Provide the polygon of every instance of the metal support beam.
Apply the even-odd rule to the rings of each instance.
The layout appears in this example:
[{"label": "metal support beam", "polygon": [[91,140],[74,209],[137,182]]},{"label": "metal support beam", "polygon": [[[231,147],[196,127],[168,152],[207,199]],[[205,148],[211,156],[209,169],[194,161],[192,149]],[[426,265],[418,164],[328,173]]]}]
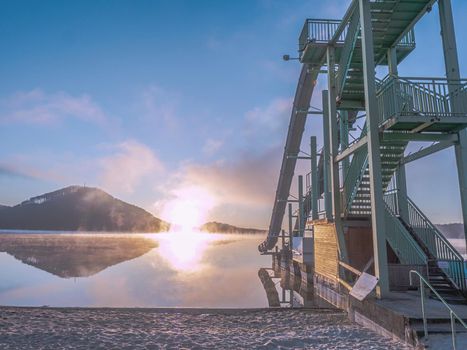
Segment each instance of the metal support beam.
[{"label": "metal support beam", "polygon": [[292,205],[290,202],[288,205],[288,217],[289,235],[289,245],[291,251],[293,248],[293,216]]},{"label": "metal support beam", "polygon": [[[407,189],[406,172],[405,165],[401,162],[396,170],[395,174],[397,187],[398,190],[397,203],[399,210],[399,214],[404,221],[408,223],[409,216],[408,212]],[[388,67],[389,74],[394,76],[398,76],[398,70],[397,51],[395,47],[392,47],[388,49],[387,55]]]},{"label": "metal support beam", "polygon": [[[454,87],[449,84],[450,81],[459,81],[460,74],[455,34],[451,4],[451,0],[438,0],[441,31],[445,63],[446,76],[448,80],[448,90],[451,93]],[[455,147],[455,151],[458,175],[462,210],[463,215],[464,231],[465,239],[467,243],[467,128],[458,132],[459,140]],[[453,112],[462,112],[454,99],[451,100]]]},{"label": "metal support beam", "polygon": [[429,142],[439,142],[443,141],[458,142],[458,134],[431,134],[425,133],[421,134],[403,133],[382,133],[382,141],[406,141]]},{"label": "metal support beam", "polygon": [[366,135],[362,137],[358,140],[359,141],[354,142],[351,146],[344,149],[341,153],[336,156],[335,161],[335,162],[339,162],[349,158],[349,156],[354,153],[360,148],[367,145],[367,137]]},{"label": "metal support beam", "polygon": [[367,129],[370,183],[371,201],[373,245],[376,277],[380,280],[377,289],[377,296],[381,298],[389,294],[389,282],[387,260],[385,225],[385,209],[383,199],[380,147],[378,124],[378,107],[376,97],[374,52],[370,5],[370,0],[359,0],[360,21],[361,25],[362,47],[364,82],[365,104]]},{"label": "metal support beam", "polygon": [[391,47],[390,49],[389,47],[387,54],[388,66],[389,74],[392,75],[397,76],[398,74],[398,68],[397,55],[397,51],[395,47]]},{"label": "metal support beam", "polygon": [[426,147],[412,154],[410,154],[406,156],[401,159],[401,164],[406,164],[413,161],[417,160],[432,154],[445,149],[454,145],[455,145],[455,143],[447,141],[443,142],[440,142],[435,144],[431,146]]},{"label": "metal support beam", "polygon": [[343,231],[341,215],[341,200],[339,178],[339,170],[338,163],[334,162],[335,157],[338,155],[338,131],[336,101],[337,86],[336,88],[334,47],[328,46],[327,51],[328,81],[328,115],[323,116],[328,119],[330,148],[330,176],[332,199],[332,212],[336,230],[340,257],[340,260],[344,261],[348,261],[345,241]]},{"label": "metal support beam", "polygon": [[332,219],[332,206],[330,188],[330,146],[329,131],[328,94],[328,90],[323,90],[322,93],[323,117],[323,140],[324,144],[323,148],[324,158],[323,168],[324,176],[323,182],[324,188],[324,192],[325,216],[328,220]]},{"label": "metal support beam", "polygon": [[398,190],[397,202],[399,210],[399,213],[401,217],[405,222],[409,222],[408,202],[407,197],[407,190],[406,173],[405,164],[401,164],[396,171],[396,182]]},{"label": "metal support beam", "polygon": [[[340,140],[341,150],[344,150],[348,148],[349,144],[349,118],[348,111],[344,110],[340,110],[340,124],[339,122],[340,129]],[[348,170],[350,165],[350,159],[346,156],[342,161],[342,178],[345,179]]]},{"label": "metal support beam", "polygon": [[343,90],[346,77],[349,69],[353,54],[358,35],[359,29],[359,14],[356,10],[351,17],[347,33],[345,42],[341,52],[341,58],[339,62],[339,67],[338,71],[337,84],[338,88],[337,95],[341,96]]},{"label": "metal support beam", "polygon": [[298,179],[298,199],[299,197],[298,203],[299,209],[298,218],[299,224],[298,228],[299,232],[299,236],[303,237],[305,220],[304,209],[304,203],[303,182],[303,176],[299,174]]},{"label": "metal support beam", "polygon": [[318,193],[319,189],[318,182],[318,170],[317,147],[317,143],[316,136],[312,136],[310,139],[311,171],[311,216],[312,220],[318,219]]}]

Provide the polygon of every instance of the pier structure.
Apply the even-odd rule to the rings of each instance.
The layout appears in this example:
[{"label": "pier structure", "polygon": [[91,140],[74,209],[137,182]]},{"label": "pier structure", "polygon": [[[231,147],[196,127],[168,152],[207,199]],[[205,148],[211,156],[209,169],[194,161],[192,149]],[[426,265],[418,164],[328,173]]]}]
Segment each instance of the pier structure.
[{"label": "pier structure", "polygon": [[[467,223],[467,81],[460,76],[451,0],[353,0],[341,20],[306,19],[298,41],[299,60],[302,66],[294,99],[268,234],[258,248],[261,253],[270,254],[286,268],[301,271],[302,280],[322,294],[348,295],[363,272],[378,279],[373,297],[380,302],[410,290],[409,271],[414,270],[420,273],[448,303],[462,303],[466,301],[467,289],[464,259],[408,195],[405,165],[450,147],[454,147],[464,223]],[[398,65],[416,49],[414,27],[421,18],[431,12],[434,5],[438,8],[445,67],[445,77],[407,77],[398,75]],[[302,140],[307,118],[322,117],[322,130],[313,130],[311,140]],[[326,75],[326,86],[321,90],[322,109],[310,107],[311,96],[317,92],[317,80],[320,75]],[[307,161],[311,172],[294,176],[297,161]],[[411,142],[422,142],[425,146],[410,155],[407,148]],[[322,136],[322,148],[318,149],[317,136]],[[385,76],[375,73],[386,70]],[[295,180],[298,190],[291,187]],[[287,255],[290,261],[283,262]]]}]

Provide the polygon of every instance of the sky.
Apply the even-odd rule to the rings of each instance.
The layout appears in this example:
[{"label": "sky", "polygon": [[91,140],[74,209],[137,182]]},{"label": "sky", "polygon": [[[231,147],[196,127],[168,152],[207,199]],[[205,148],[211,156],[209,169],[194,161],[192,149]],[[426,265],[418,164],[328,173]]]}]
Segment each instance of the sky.
[{"label": "sky", "polygon": [[[174,211],[187,209],[176,205],[186,201],[202,209],[204,220],[214,220],[243,226],[265,228],[269,223],[292,102],[300,69],[299,61],[282,61],[282,54],[297,55],[298,37],[306,17],[340,19],[348,6],[349,0],[264,0],[222,1],[209,0],[189,1],[103,0],[81,1],[8,1],[0,0],[0,204],[14,205],[30,197],[73,184],[98,187],[121,199],[142,207],[157,216],[168,220]],[[454,152],[449,149],[407,165],[408,193],[435,223],[460,222],[462,217]],[[444,76],[444,70],[437,10],[435,6],[415,27],[417,48],[399,67],[400,76]],[[461,75],[466,72],[467,52],[467,2],[452,0],[454,12]],[[303,143],[305,151],[311,134],[318,136],[318,147],[322,146],[321,117],[312,116],[308,122]],[[320,109],[320,91],[324,85],[320,79],[311,104]],[[308,171],[302,162],[298,170]]]}]

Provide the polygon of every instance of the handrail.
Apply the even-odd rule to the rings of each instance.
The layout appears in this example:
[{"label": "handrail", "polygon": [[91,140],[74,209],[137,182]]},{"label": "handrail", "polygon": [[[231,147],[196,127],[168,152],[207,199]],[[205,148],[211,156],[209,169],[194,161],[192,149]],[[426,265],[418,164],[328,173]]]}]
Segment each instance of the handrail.
[{"label": "handrail", "polygon": [[[430,255],[438,261],[443,261],[448,263],[447,268],[444,269],[446,274],[457,288],[461,290],[466,290],[466,286],[464,268],[464,259],[449,241],[431,222],[409,197],[404,196],[403,201],[399,200],[401,194],[396,190],[385,192],[384,199],[386,204],[391,211],[395,216],[399,215],[404,222],[411,228],[412,232],[428,251]],[[405,211],[398,207],[400,202],[405,206]]]},{"label": "handrail", "polygon": [[386,237],[391,247],[399,258],[402,264],[426,265],[428,261],[425,254],[406,229],[391,210],[385,202],[385,213],[386,233]]},{"label": "handrail", "polygon": [[424,285],[426,285],[436,296],[449,311],[450,315],[451,328],[453,349],[456,350],[456,340],[455,321],[456,318],[464,328],[467,329],[467,325],[455,312],[431,285],[419,272],[414,270],[409,270],[409,277],[410,285],[412,285],[412,274],[416,274],[419,278],[420,289],[421,295],[421,302],[422,314],[424,330],[424,336],[427,341],[428,339],[428,333],[427,320],[425,312],[425,298]]},{"label": "handrail", "polygon": [[466,290],[464,268],[464,259],[461,255],[435,226],[431,222],[409,197],[406,197],[408,205],[409,220],[409,224],[418,236],[424,243],[437,260],[446,261],[450,264],[447,271],[448,275],[461,290]]},{"label": "handrail", "polygon": [[377,93],[377,98],[380,115],[379,123],[383,123],[390,118],[400,116],[421,116],[442,118],[446,117],[467,116],[467,79],[449,80],[445,78],[427,78],[401,77],[393,75],[388,75],[383,80]]},{"label": "handrail", "polygon": [[[343,208],[344,213],[350,210],[351,205],[356,194],[362,178],[367,167],[368,161],[367,151],[364,146],[355,152],[343,183],[344,199],[344,204]],[[365,123],[361,133],[360,138],[356,142],[366,135],[367,131]]]}]

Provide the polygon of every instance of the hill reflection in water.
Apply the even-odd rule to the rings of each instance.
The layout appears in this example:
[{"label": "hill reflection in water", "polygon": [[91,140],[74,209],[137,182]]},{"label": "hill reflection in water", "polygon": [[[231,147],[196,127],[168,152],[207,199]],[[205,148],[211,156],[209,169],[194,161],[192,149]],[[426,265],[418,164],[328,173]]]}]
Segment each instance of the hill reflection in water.
[{"label": "hill reflection in water", "polygon": [[33,306],[114,307],[204,307],[219,308],[242,307],[264,307],[268,305],[261,282],[257,274],[258,268],[270,263],[270,256],[258,255],[257,246],[264,237],[257,235],[211,234],[193,232],[189,235],[173,233],[143,234],[126,234],[102,233],[96,234],[56,233],[32,234],[27,231],[13,235],[11,230],[7,235],[4,230],[0,238],[0,305]]},{"label": "hill reflection in water", "polygon": [[113,236],[99,235],[65,234],[61,235],[49,234],[42,235],[36,234],[1,234],[0,239],[0,252],[5,252],[22,262],[63,278],[86,277],[94,275],[110,266],[144,255],[158,245],[156,241],[142,236],[112,235]]}]

